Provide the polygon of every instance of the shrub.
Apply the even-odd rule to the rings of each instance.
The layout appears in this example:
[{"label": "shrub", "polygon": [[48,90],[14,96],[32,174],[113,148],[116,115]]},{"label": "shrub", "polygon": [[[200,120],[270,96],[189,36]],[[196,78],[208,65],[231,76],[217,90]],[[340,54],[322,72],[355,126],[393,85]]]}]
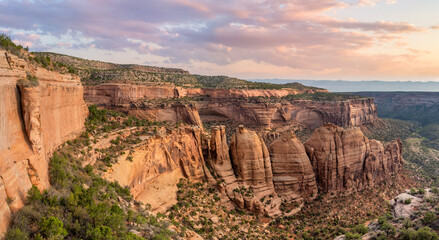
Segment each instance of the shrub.
[{"label": "shrub", "polygon": [[401,231],[399,238],[402,240],[438,240],[439,238],[439,236],[429,228],[427,227],[423,227],[425,228],[421,228],[416,231],[412,229],[406,229]]},{"label": "shrub", "polygon": [[67,231],[63,227],[63,222],[61,221],[56,217],[49,217],[47,220],[44,216],[42,220],[40,223],[40,230],[43,235],[50,239],[63,239],[66,235],[67,237]]},{"label": "shrub", "polygon": [[18,228],[15,228],[11,229],[6,233],[5,238],[7,240],[28,240],[29,238],[27,234],[23,232]]},{"label": "shrub", "polygon": [[381,230],[385,232],[386,232],[387,236],[394,236],[396,234],[396,230],[394,226],[388,222],[387,221],[383,223],[380,229]]},{"label": "shrub", "polygon": [[435,214],[431,212],[427,212],[424,216],[424,219],[423,217],[422,222],[426,225],[431,225],[435,220],[436,222],[437,217],[436,214]]},{"label": "shrub", "polygon": [[413,195],[417,194],[417,192],[415,188],[411,188],[410,190],[410,194]]},{"label": "shrub", "polygon": [[411,198],[407,198],[404,200],[404,204],[408,204],[406,205],[411,204],[412,200]]},{"label": "shrub", "polygon": [[28,193],[27,200],[31,202],[36,201],[42,200],[42,198],[43,198],[41,193],[37,186],[34,185],[30,188],[32,189],[29,189]]},{"label": "shrub", "polygon": [[362,235],[366,234],[368,232],[368,228],[363,225],[365,224],[360,224],[356,226],[355,225],[354,230],[355,232]]},{"label": "shrub", "polygon": [[26,78],[27,79],[20,79],[18,82],[19,85],[27,87],[35,87],[39,86],[39,81],[37,77],[33,75],[28,74]]},{"label": "shrub", "polygon": [[361,235],[357,233],[353,233],[347,232],[345,235],[345,239],[348,240],[361,239]]},{"label": "shrub", "polygon": [[[4,34],[0,34],[0,47],[10,52],[15,55],[19,56],[23,55],[21,54],[21,50],[23,49],[23,46],[19,45],[16,45],[8,35]],[[26,51],[29,48],[25,48]]]}]

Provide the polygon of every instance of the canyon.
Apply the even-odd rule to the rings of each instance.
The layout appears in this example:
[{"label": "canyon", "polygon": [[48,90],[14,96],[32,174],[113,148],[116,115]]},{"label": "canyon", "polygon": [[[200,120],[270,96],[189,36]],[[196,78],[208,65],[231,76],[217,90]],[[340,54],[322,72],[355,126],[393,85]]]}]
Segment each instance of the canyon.
[{"label": "canyon", "polygon": [[146,118],[159,121],[184,122],[202,127],[201,122],[220,121],[231,120],[247,124],[255,124],[265,128],[272,128],[295,124],[303,124],[314,129],[326,123],[332,123],[342,126],[356,126],[373,121],[378,117],[373,98],[349,99],[342,101],[282,100],[281,98],[291,95],[319,93],[328,91],[317,89],[306,89],[302,90],[294,89],[223,89],[183,88],[169,85],[157,86],[140,86],[125,84],[102,84],[95,86],[85,86],[84,98],[88,102],[103,107],[121,111],[140,118]]},{"label": "canyon", "polygon": [[[385,145],[379,141],[366,138],[358,126],[367,123],[373,123],[377,118],[377,110],[373,98],[351,97],[336,99],[327,90],[308,88],[255,89],[186,87],[164,82],[139,84],[108,83],[83,86],[78,76],[48,70],[5,52],[0,53],[0,233],[4,233],[8,228],[12,215],[25,205],[28,191],[34,185],[43,190],[51,187],[49,183],[49,162],[55,150],[65,142],[80,135],[87,137],[88,145],[76,153],[82,164],[81,168],[92,167],[100,177],[127,187],[135,200],[150,206],[152,212],[165,212],[179,202],[179,186],[182,178],[194,183],[206,183],[218,196],[219,204],[229,210],[237,209],[250,211],[258,216],[278,217],[295,215],[310,201],[316,199],[319,193],[332,193],[339,194],[373,188],[378,185],[389,183],[403,170],[402,142],[397,139]],[[110,116],[115,129],[84,131],[88,112],[87,105],[97,105],[101,109],[115,110],[127,114]],[[306,141],[300,141],[294,131],[298,125],[313,132]],[[227,136],[230,127],[218,123],[230,121],[239,126]],[[103,163],[107,149],[115,157],[114,162]],[[138,125],[123,124],[132,117],[145,121]],[[324,98],[306,99],[310,96],[323,96]],[[124,145],[120,143],[128,139],[134,140]],[[180,74],[189,74],[183,71],[173,70]]]}]

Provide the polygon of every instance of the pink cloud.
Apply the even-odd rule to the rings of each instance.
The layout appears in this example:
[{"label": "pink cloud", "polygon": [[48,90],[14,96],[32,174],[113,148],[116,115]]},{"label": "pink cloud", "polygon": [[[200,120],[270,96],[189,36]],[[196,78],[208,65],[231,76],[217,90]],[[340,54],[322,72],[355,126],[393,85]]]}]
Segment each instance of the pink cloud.
[{"label": "pink cloud", "polygon": [[[406,22],[341,20],[325,14],[330,11],[348,7],[350,5],[334,0],[281,0],[259,1],[227,0],[152,0],[148,1],[138,0],[128,2],[119,0],[67,0],[50,2],[49,6],[40,1],[0,1],[0,27],[19,29],[38,32],[36,36],[17,36],[18,40],[43,48],[39,35],[60,37],[68,35],[73,39],[80,38],[87,39],[86,43],[67,42],[63,40],[58,46],[75,48],[90,47],[112,51],[134,50],[141,54],[152,54],[169,58],[172,64],[189,64],[194,61],[199,62],[207,62],[223,66],[244,61],[251,61],[307,71],[326,72],[353,71],[360,68],[380,70],[391,63],[395,64],[408,57],[414,59],[426,53],[414,49],[399,55],[364,55],[364,50],[385,44],[403,44],[404,40],[403,34],[410,34],[427,30]],[[357,6],[373,6],[381,0],[361,0],[351,3]]]}]

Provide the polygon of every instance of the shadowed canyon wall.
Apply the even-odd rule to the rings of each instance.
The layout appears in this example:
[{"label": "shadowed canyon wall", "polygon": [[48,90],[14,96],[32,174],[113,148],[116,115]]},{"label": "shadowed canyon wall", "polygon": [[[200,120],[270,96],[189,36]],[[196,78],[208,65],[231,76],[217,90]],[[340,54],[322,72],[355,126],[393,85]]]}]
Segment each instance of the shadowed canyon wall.
[{"label": "shadowed canyon wall", "polygon": [[[23,60],[0,50],[0,233],[5,232],[9,223],[12,212],[16,211],[22,207],[26,198],[27,192],[33,184],[42,189],[49,187],[48,172],[48,160],[54,149],[65,141],[73,137],[83,129],[88,110],[83,99],[83,90],[79,78],[52,72],[31,66]],[[38,86],[22,84],[18,87],[18,80],[27,78],[27,74],[36,76],[39,82]]]}]

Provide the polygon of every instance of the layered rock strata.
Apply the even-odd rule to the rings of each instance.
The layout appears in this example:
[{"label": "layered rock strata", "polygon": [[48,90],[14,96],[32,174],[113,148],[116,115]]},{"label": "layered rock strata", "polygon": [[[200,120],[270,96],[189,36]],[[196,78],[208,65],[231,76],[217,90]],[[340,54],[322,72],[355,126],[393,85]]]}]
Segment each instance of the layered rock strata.
[{"label": "layered rock strata", "polygon": [[[186,127],[167,133],[166,136],[157,136],[148,139],[136,146],[128,153],[119,158],[117,163],[112,166],[106,173],[104,177],[112,181],[117,181],[123,186],[129,186],[135,199],[151,205],[153,211],[162,211],[176,203],[177,195],[177,184],[180,178],[186,178],[194,182],[200,181],[205,177],[204,168],[204,162],[203,153],[201,147],[201,130],[196,127]],[[132,160],[126,160],[129,156]]]},{"label": "layered rock strata", "polygon": [[276,192],[283,198],[289,201],[297,201],[302,202],[306,200],[314,199],[317,195],[317,190],[316,179],[314,173],[313,168],[303,145],[296,137],[292,131],[288,130],[283,133],[277,140],[273,141],[269,148],[273,174],[273,180]]},{"label": "layered rock strata", "polygon": [[[83,89],[79,79],[68,75],[64,75],[31,66],[25,61],[0,50],[0,234],[5,232],[10,221],[11,211],[16,211],[22,207],[26,198],[27,192],[33,184],[42,189],[49,187],[48,174],[48,165],[49,157],[55,148],[67,140],[72,138],[83,129],[87,112],[87,108],[83,99]],[[17,87],[18,80],[27,78],[27,74],[37,76],[39,86],[29,86],[23,85]]]},{"label": "layered rock strata", "polygon": [[258,213],[265,213],[271,216],[278,215],[281,213],[279,209],[281,201],[274,190],[272,173],[268,150],[261,138],[255,132],[248,130],[241,126],[237,129],[231,140],[230,149],[227,145],[227,141],[224,126],[221,126],[212,128],[212,132],[210,146],[210,162],[215,174],[224,184],[220,184],[220,192],[224,193],[229,199],[239,207],[245,209]]},{"label": "layered rock strata", "polygon": [[313,167],[319,189],[325,192],[341,192],[355,188],[359,189],[370,186],[390,178],[391,174],[398,172],[402,167],[402,155],[401,153],[402,145],[400,140],[396,140],[387,145],[386,148],[378,141],[369,139],[365,137],[359,128],[353,127],[343,129],[332,124],[328,124],[318,129],[317,129],[304,145]]},{"label": "layered rock strata", "polygon": [[[84,97],[87,102],[135,114],[152,120],[156,119],[174,121],[178,118],[183,120],[190,124],[202,124],[185,118],[185,114],[199,115],[203,121],[215,121],[232,120],[243,123],[253,123],[269,128],[300,123],[314,129],[321,126],[325,123],[332,123],[342,126],[355,126],[374,121],[377,117],[377,111],[373,98],[355,99],[343,101],[333,101],[323,102],[306,100],[282,101],[276,102],[254,101],[254,97],[269,97],[280,98],[291,94],[310,93],[323,90],[317,90],[307,89],[303,90],[283,89],[211,89],[191,88],[187,89],[170,85],[153,86],[121,84],[104,84],[96,86],[87,86]],[[192,107],[180,108],[180,111],[175,111],[175,106],[166,102],[184,97],[195,100]],[[152,100],[162,101],[162,104],[155,104],[147,103]]]},{"label": "layered rock strata", "polygon": [[374,121],[377,117],[377,112],[376,107],[372,98],[366,98],[362,99],[355,99],[343,101],[325,102],[320,102],[305,100],[296,100],[291,102],[281,103],[267,103],[263,102],[257,103],[252,103],[248,101],[239,100],[233,101],[219,101],[215,100],[199,102],[199,107],[200,116],[203,121],[219,121],[231,119],[240,122],[257,124],[267,128],[270,128],[300,123],[306,125],[312,129],[318,128],[325,123],[332,123],[341,126],[357,126],[365,123]]}]

